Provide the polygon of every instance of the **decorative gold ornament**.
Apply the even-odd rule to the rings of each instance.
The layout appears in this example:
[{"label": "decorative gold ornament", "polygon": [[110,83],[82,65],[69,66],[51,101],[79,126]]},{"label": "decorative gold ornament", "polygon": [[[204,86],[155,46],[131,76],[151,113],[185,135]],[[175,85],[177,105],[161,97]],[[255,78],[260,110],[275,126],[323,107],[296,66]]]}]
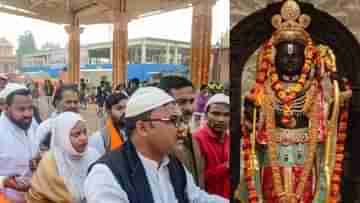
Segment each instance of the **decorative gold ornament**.
[{"label": "decorative gold ornament", "polygon": [[[294,193],[287,193],[285,190],[285,186],[282,181],[281,174],[281,170],[277,158],[278,151],[277,148],[276,136],[271,129],[276,129],[275,118],[275,111],[273,106],[274,100],[271,95],[267,94],[265,97],[264,107],[266,120],[266,129],[270,134],[270,138],[268,144],[268,153],[270,164],[272,168],[274,190],[280,202],[288,202],[292,203],[301,201],[302,195],[304,193],[305,185],[307,181],[312,169],[314,165],[314,161],[317,147],[318,138],[318,134],[319,124],[317,120],[318,111],[320,103],[320,96],[315,96],[318,92],[314,93],[310,90],[307,94],[307,98],[304,107],[310,107],[309,118],[310,127],[309,130],[309,140],[307,144],[308,148],[308,152],[305,159],[303,171],[299,182]],[[313,82],[312,86],[317,90],[318,84]]]},{"label": "decorative gold ornament", "polygon": [[272,24],[275,29],[276,27],[276,32],[274,40],[275,45],[281,42],[286,41],[297,41],[301,42],[305,44],[309,38],[309,34],[304,30],[309,26],[311,22],[311,17],[305,14],[301,14],[301,10],[299,6],[296,1],[292,0],[287,0],[283,5],[281,9],[281,13],[277,14],[272,17]]}]

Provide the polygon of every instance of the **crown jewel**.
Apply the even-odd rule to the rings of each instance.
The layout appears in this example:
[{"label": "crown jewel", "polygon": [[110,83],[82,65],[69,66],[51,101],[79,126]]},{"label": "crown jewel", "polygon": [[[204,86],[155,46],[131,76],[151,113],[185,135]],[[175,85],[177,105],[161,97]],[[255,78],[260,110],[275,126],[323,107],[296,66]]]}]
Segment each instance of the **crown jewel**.
[{"label": "crown jewel", "polygon": [[297,40],[303,42],[305,42],[309,34],[304,30],[310,25],[311,21],[311,17],[305,14],[301,14],[301,10],[299,6],[296,1],[292,0],[286,0],[281,9],[281,13],[277,14],[272,17],[272,24],[275,29],[276,27],[276,32],[274,42],[276,44],[283,41],[290,41]]}]

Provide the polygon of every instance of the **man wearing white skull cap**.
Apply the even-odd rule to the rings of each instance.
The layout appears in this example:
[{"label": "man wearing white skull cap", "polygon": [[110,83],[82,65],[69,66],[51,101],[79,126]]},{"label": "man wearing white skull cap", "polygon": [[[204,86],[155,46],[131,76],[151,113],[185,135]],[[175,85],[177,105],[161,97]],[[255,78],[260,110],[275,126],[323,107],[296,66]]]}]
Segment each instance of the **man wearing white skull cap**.
[{"label": "man wearing white skull cap", "polygon": [[170,154],[177,142],[177,133],[180,122],[178,115],[179,110],[173,98],[162,90],[154,87],[146,87],[139,89],[130,97],[125,114],[129,139],[122,147],[109,153],[104,156],[90,168],[90,171],[85,184],[85,192],[88,203],[128,203],[132,202],[145,203],[171,203],[175,202],[182,203],[222,203],[228,201],[220,197],[214,195],[210,195],[205,192],[200,190],[195,184],[193,178],[178,159]]},{"label": "man wearing white skull cap", "polygon": [[26,87],[22,85],[14,83],[7,83],[5,87],[0,90],[0,110],[1,112],[5,110],[6,104],[6,98],[9,94],[10,93],[16,90],[21,89],[26,89]]},{"label": "man wearing white skull cap", "polygon": [[229,161],[230,139],[228,132],[230,117],[230,104],[229,97],[223,94],[214,94],[208,101],[205,107],[205,112],[207,119],[207,123],[197,131],[194,133],[194,137],[198,144],[201,152],[204,165],[203,173],[202,173],[205,184],[206,191],[212,194],[222,195],[225,199],[230,197],[230,176]]},{"label": "man wearing white skull cap", "polygon": [[0,127],[1,131],[0,142],[0,192],[9,200],[14,203],[24,203],[24,193],[29,189],[31,173],[34,168],[32,164],[34,159],[37,158],[38,146],[39,141],[35,135],[36,125],[33,124],[33,108],[31,92],[24,86],[16,84],[8,84],[6,88],[1,92],[1,96],[5,98],[6,105],[4,113],[1,114],[0,119]]}]

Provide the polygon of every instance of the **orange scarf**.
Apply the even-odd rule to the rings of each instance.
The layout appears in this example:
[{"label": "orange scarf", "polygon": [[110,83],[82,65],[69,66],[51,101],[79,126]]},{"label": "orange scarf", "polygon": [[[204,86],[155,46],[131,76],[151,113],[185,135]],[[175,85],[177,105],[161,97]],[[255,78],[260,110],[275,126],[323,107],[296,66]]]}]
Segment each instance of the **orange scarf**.
[{"label": "orange scarf", "polygon": [[0,203],[11,203],[5,196],[3,193],[0,193]]},{"label": "orange scarf", "polygon": [[109,118],[106,123],[106,125],[109,133],[110,131],[111,135],[110,140],[111,146],[111,150],[113,150],[121,146],[124,142],[123,137],[113,125],[113,123],[111,119]]}]

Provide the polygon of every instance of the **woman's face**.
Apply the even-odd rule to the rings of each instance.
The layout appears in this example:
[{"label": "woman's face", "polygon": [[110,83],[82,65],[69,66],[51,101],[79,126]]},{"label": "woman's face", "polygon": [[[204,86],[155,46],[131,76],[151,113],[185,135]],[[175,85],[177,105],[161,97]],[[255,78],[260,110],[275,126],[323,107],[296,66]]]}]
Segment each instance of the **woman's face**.
[{"label": "woman's face", "polygon": [[78,153],[82,153],[86,151],[88,143],[88,138],[86,126],[84,122],[82,121],[78,121],[76,125],[74,126],[70,132],[70,141],[73,147]]}]

